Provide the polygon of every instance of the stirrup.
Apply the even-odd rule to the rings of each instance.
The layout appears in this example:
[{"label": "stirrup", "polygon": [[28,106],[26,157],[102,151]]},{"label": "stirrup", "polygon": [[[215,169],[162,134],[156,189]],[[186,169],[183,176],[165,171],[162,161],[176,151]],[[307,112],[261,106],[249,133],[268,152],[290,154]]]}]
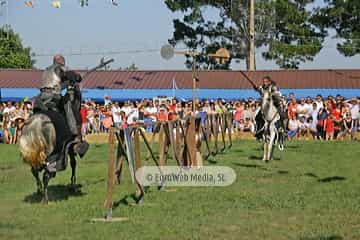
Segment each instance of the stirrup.
[{"label": "stirrup", "polygon": [[89,144],[85,141],[82,141],[78,143],[74,146],[74,151],[81,157],[79,158],[83,158],[84,154],[85,155],[89,148]]}]

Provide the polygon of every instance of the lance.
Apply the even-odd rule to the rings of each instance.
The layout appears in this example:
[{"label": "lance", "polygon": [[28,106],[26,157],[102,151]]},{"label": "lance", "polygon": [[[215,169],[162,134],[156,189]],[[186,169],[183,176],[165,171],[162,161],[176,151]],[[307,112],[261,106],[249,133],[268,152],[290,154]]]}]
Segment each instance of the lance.
[{"label": "lance", "polygon": [[257,85],[253,82],[255,81],[253,81],[242,71],[239,72],[245,77],[245,78],[252,86],[255,90],[257,87]]},{"label": "lance", "polygon": [[101,59],[100,64],[85,72],[82,76],[83,79],[85,79],[88,75],[97,70],[102,68],[111,63],[114,62],[114,59],[110,59],[106,61],[103,60],[105,59]]},{"label": "lance", "polygon": [[82,80],[79,85],[80,85],[80,89],[84,88],[83,87],[84,82],[85,78],[89,76],[89,75],[97,70],[102,68],[115,61],[114,60],[113,58],[112,58],[106,61],[105,62],[103,58],[100,60],[100,64],[94,67],[82,74],[81,75]]}]

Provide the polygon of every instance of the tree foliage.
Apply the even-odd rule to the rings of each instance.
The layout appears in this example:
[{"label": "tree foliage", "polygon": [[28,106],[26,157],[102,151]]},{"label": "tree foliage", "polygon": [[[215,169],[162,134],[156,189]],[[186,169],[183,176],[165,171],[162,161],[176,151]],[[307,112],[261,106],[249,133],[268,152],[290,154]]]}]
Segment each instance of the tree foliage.
[{"label": "tree foliage", "polygon": [[345,56],[353,56],[360,53],[360,0],[325,0],[326,5],[322,8],[317,9],[317,13],[314,18],[319,24],[322,28],[327,29],[334,29],[336,32],[336,37],[340,38],[344,40],[342,43],[337,44],[337,48],[339,52]]},{"label": "tree foliage", "polygon": [[[174,45],[182,43],[188,48],[200,50],[202,54],[198,60],[204,68],[213,63],[214,68],[228,68],[230,64],[224,65],[217,64],[212,60],[204,55],[208,53],[213,53],[220,47],[225,47],[231,50],[231,55],[235,58],[246,59],[249,46],[250,36],[248,28],[249,11],[248,0],[195,0],[191,1],[177,0],[165,0],[167,7],[174,12],[179,12],[183,15],[182,19],[174,19],[174,29],[173,38],[168,41]],[[301,62],[311,61],[320,50],[325,36],[324,31],[319,30],[314,24],[311,11],[307,7],[315,0],[278,0],[274,1],[268,0],[255,0],[255,15],[256,47],[266,47],[263,57],[269,60],[275,60],[278,65],[282,68],[298,68]],[[216,18],[207,16],[208,9],[218,11],[218,15]],[[189,57],[186,62],[187,66],[190,67]]]},{"label": "tree foliage", "polygon": [[16,33],[9,27],[5,26],[6,27],[0,28],[0,68],[4,68],[9,69],[13,68],[24,69],[28,69],[33,68],[35,62],[32,58],[31,49],[23,47],[22,42],[20,36]]}]

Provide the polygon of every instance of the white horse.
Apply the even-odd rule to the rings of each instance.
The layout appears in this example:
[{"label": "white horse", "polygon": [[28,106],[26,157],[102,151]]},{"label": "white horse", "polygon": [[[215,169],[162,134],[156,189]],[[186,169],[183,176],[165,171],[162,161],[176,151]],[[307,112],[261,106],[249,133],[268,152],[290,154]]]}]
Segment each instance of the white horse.
[{"label": "white horse", "polygon": [[[262,89],[261,92],[262,96],[261,109],[264,121],[265,121],[263,138],[264,142],[264,149],[263,160],[268,161],[273,159],[273,153],[274,149],[273,147],[276,143],[279,138],[279,133],[277,129],[276,124],[280,119],[280,115],[278,109],[275,107],[271,93],[269,90]],[[279,150],[283,150],[283,144],[280,140]]]},{"label": "white horse", "polygon": [[[22,131],[22,134],[19,140],[19,148],[23,161],[31,166],[31,171],[36,180],[38,193],[43,193],[43,203],[48,203],[48,184],[50,179],[55,176],[56,172],[51,172],[48,170],[50,162],[49,161],[49,157],[57,146],[57,138],[54,124],[52,122],[48,116],[40,113],[32,116],[25,124]],[[72,143],[70,141],[66,146],[66,153],[70,158],[70,162],[72,170],[71,182],[71,186],[75,188],[76,180],[75,172],[76,166],[76,161]],[[40,180],[39,173],[44,170],[42,181]],[[58,171],[65,170],[67,161],[65,158],[65,164],[62,169],[56,170]]]}]

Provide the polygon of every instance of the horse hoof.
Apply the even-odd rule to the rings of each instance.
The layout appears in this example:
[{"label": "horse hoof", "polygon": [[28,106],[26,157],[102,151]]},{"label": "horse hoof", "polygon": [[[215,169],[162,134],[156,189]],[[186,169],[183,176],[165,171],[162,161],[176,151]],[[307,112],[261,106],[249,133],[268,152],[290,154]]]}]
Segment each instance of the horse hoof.
[{"label": "horse hoof", "polygon": [[143,204],[144,202],[144,196],[140,196],[138,200],[135,202],[138,204]]},{"label": "horse hoof", "polygon": [[165,188],[165,184],[164,186],[163,184],[159,186],[158,189],[160,191],[164,190]]}]

